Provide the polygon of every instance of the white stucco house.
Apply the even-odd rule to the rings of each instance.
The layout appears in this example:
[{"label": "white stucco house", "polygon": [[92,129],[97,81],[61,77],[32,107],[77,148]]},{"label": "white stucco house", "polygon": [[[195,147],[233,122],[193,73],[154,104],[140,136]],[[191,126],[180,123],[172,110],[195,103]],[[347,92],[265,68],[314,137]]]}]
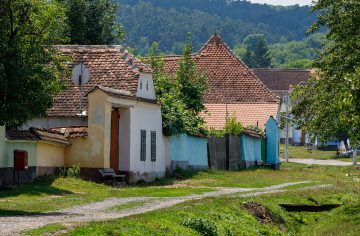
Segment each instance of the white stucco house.
[{"label": "white stucco house", "polygon": [[66,88],[55,97],[53,105],[47,112],[46,116],[34,119],[22,128],[35,127],[40,127],[61,133],[70,141],[71,145],[64,149],[64,163],[66,167],[79,163],[82,175],[91,179],[99,177],[98,168],[112,168],[118,173],[126,174],[128,182],[134,182],[141,180],[150,181],[165,175],[166,166],[170,164],[166,152],[167,139],[162,135],[162,124],[160,104],[156,100],[155,92],[151,69],[128,52],[121,46],[87,46],[69,45],[67,46],[57,46],[58,50],[72,58],[71,68],[81,63],[87,67],[90,75],[88,82],[81,87],[77,85],[69,78],[63,78]]}]

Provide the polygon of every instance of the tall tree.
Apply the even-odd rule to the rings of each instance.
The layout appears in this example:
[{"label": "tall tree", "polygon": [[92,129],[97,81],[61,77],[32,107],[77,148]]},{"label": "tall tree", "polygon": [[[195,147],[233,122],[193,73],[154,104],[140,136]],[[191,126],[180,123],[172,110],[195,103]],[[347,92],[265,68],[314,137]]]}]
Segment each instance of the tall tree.
[{"label": "tall tree", "polygon": [[203,101],[203,94],[206,87],[206,81],[203,75],[199,75],[195,70],[195,66],[191,57],[191,44],[187,41],[182,60],[179,62],[180,66],[176,76],[171,76],[165,73],[163,67],[164,65],[163,58],[159,53],[157,47],[157,43],[152,44],[150,52],[147,54],[146,62],[150,64],[153,70],[154,81],[157,99],[161,105],[163,128],[164,134],[169,135],[174,135],[184,133],[195,135],[204,134],[206,133],[203,120],[198,113],[204,110]]},{"label": "tall tree", "polygon": [[251,68],[267,68],[271,66],[271,59],[269,55],[269,50],[264,35],[260,34],[252,34],[254,35],[250,35],[245,38],[244,43],[246,46],[246,51],[243,58],[244,62]]},{"label": "tall tree", "polygon": [[179,68],[176,75],[176,79],[180,87],[180,91],[183,96],[183,100],[186,105],[187,109],[197,114],[205,109],[203,104],[204,100],[203,95],[207,87],[207,82],[204,73],[197,71],[195,67],[195,63],[192,57],[192,47],[190,35],[188,33],[188,37],[184,47],[182,59],[179,62]]},{"label": "tall tree", "polygon": [[52,105],[52,98],[61,88],[60,78],[64,75],[65,70],[64,65],[64,58],[50,46],[53,44],[62,42],[64,20],[63,8],[53,1],[49,0],[2,0],[0,3],[0,111],[0,123],[5,124],[9,127],[16,127],[37,116],[43,115],[48,108]]},{"label": "tall tree", "polygon": [[118,10],[118,6],[116,0],[59,0],[65,8],[68,30],[67,36],[70,38],[70,43],[75,44],[83,44],[87,45],[96,44],[112,44],[118,42],[124,38],[125,33],[122,26],[116,20]]},{"label": "tall tree", "polygon": [[[315,65],[319,70],[316,79],[311,80],[308,86],[298,87],[295,94],[305,93],[309,97],[295,96],[297,103],[293,109],[306,111],[309,115],[304,124],[307,129],[315,133],[327,133],[330,129],[332,135],[340,131],[336,128],[340,128],[341,133],[347,133],[351,138],[351,143],[355,145],[360,142],[360,99],[359,93],[360,89],[360,79],[359,75],[360,59],[360,5],[358,1],[324,0],[319,0],[312,9],[319,12],[318,20],[311,29],[311,33],[317,30],[322,26],[326,26],[329,30],[327,36],[328,42],[325,47]],[[305,100],[315,100],[319,99],[316,107]],[[300,119],[303,112],[299,112],[298,116]]]}]

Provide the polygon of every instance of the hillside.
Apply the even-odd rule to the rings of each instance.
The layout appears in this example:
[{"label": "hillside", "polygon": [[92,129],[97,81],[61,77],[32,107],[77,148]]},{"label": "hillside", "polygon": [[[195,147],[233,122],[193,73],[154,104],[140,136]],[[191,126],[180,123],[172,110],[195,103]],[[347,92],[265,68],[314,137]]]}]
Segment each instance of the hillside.
[{"label": "hillside", "polygon": [[219,33],[224,40],[232,47],[242,42],[247,35],[255,33],[260,33],[264,34],[269,44],[293,41],[293,40],[300,41],[305,37],[305,33],[309,26],[314,22],[316,15],[311,13],[309,6],[299,7],[298,5],[286,7],[261,4],[255,4],[245,1],[219,0],[144,0],[118,0],[120,5],[119,20],[124,26],[127,33],[126,42],[128,46],[136,48],[136,53],[144,54],[153,41],[159,42],[160,49],[167,53],[180,53],[187,32],[191,32],[194,49],[198,50],[211,35],[215,32]]}]

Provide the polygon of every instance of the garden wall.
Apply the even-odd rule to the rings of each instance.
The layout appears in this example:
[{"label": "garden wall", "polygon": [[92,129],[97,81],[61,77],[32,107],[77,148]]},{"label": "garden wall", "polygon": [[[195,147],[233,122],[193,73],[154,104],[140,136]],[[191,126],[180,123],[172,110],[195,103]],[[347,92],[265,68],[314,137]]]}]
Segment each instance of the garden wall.
[{"label": "garden wall", "polygon": [[186,168],[199,169],[208,169],[207,141],[207,139],[199,137],[191,136],[184,134],[179,134],[181,135],[173,136],[169,137],[169,149],[172,169],[176,168],[176,166],[186,169]]}]

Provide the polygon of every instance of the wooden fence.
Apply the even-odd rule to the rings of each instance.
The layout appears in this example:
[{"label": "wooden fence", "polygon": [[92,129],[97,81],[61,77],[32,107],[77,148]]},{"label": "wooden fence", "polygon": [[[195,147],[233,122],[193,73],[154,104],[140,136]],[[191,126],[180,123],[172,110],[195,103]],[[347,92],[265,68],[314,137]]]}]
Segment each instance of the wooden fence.
[{"label": "wooden fence", "polygon": [[215,137],[213,136],[208,139],[208,145],[209,167],[218,170],[231,170],[231,171],[240,169],[242,164],[241,157],[241,145],[240,138],[237,136]]}]

